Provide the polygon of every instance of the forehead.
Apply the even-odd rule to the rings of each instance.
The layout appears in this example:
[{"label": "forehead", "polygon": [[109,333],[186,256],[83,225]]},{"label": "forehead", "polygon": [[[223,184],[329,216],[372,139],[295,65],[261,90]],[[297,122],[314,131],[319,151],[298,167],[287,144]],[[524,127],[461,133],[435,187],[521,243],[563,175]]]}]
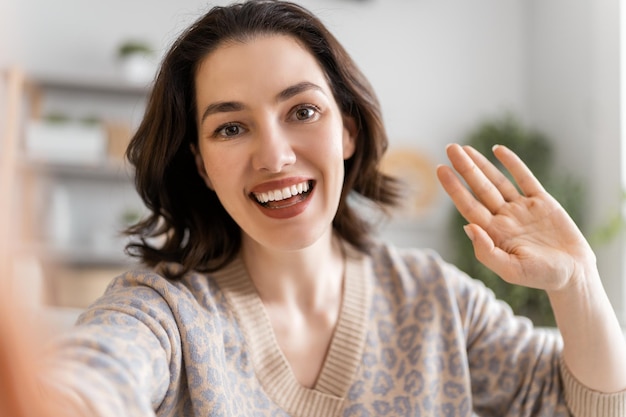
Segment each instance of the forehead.
[{"label": "forehead", "polygon": [[312,53],[293,37],[285,35],[261,35],[245,41],[229,41],[221,45],[202,60],[195,74],[196,91],[199,101],[207,100],[232,99],[240,95],[251,95],[264,93],[273,94],[289,86],[303,81],[307,81],[317,84],[330,94],[330,90],[324,72]]}]

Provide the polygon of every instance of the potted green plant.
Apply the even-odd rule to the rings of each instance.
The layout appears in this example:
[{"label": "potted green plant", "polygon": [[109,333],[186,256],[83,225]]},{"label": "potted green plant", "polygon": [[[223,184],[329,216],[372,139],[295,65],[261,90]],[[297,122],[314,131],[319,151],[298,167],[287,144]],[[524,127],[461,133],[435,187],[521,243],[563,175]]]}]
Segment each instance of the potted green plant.
[{"label": "potted green plant", "polygon": [[146,84],[150,82],[154,76],[156,71],[156,54],[152,47],[146,42],[138,40],[126,40],[120,44],[117,51],[117,55],[120,62],[124,78],[129,82],[135,84]]},{"label": "potted green plant", "polygon": [[[508,176],[510,177],[493,155],[491,148],[496,144],[505,145],[517,153],[525,162],[544,186],[563,206],[578,224],[582,224],[582,210],[583,190],[580,182],[570,176],[557,173],[552,168],[553,149],[547,136],[536,130],[526,127],[510,113],[481,122],[468,134],[464,143],[472,146],[485,155]],[[507,302],[516,314],[529,317],[537,326],[554,326],[554,319],[548,297],[544,291],[508,284],[475,259],[472,245],[463,232],[462,226],[467,223],[455,209],[450,216],[450,232],[454,263],[471,276],[480,280],[493,290],[497,297]]]}]

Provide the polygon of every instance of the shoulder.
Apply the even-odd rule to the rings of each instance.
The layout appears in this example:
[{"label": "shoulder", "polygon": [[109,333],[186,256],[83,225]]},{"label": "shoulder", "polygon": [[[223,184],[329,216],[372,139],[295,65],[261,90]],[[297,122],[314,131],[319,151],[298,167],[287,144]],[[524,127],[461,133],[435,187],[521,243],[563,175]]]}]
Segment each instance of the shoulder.
[{"label": "shoulder", "polygon": [[129,296],[136,300],[153,300],[159,298],[165,298],[179,292],[183,287],[175,280],[168,279],[161,266],[154,269],[131,269],[113,278],[106,290],[103,297],[110,297],[114,296],[123,298]]},{"label": "shoulder", "polygon": [[160,296],[166,298],[177,296],[191,295],[209,290],[215,291],[215,285],[211,275],[192,271],[188,272],[178,279],[167,278],[182,268],[181,264],[173,263],[163,263],[152,269],[131,269],[113,279],[107,289],[106,293],[117,293],[132,292],[134,296],[145,297],[155,297]]},{"label": "shoulder", "polygon": [[131,269],[113,279],[102,296],[91,305],[87,311],[96,312],[113,311],[131,313],[136,317],[146,314],[152,317],[163,316],[171,317],[190,314],[197,310],[199,305],[206,307],[220,302],[219,289],[210,275],[191,271],[178,279],[171,279],[167,278],[169,272],[181,266],[174,263],[160,265],[153,269]]}]

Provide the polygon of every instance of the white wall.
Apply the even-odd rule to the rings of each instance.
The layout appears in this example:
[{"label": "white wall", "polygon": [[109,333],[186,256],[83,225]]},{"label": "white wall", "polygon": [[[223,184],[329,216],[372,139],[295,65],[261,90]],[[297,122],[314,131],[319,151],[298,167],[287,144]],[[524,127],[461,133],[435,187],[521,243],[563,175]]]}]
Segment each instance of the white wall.
[{"label": "white wall", "polygon": [[[622,152],[624,137],[624,122],[622,118],[624,102],[620,87],[623,81],[624,69],[620,64],[621,55],[620,22],[620,2],[612,0],[590,0],[591,12],[589,16],[591,24],[591,75],[592,127],[587,143],[591,144],[591,152],[592,158],[589,173],[589,197],[587,201],[587,208],[592,226],[606,222],[607,217],[623,211],[624,182],[625,174]],[[619,316],[622,323],[626,325],[626,280],[624,279],[626,268],[624,261],[625,242],[623,234],[618,239],[596,249],[600,270],[610,298]]]}]

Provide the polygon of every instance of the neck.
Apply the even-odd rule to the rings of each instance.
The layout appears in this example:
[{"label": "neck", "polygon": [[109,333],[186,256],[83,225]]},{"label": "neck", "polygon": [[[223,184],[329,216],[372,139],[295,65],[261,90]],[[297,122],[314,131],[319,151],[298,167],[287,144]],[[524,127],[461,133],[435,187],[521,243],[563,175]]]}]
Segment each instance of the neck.
[{"label": "neck", "polygon": [[319,309],[326,305],[329,300],[339,300],[341,296],[344,270],[344,259],[341,241],[329,233],[307,248],[291,251],[274,250],[260,245],[245,236],[242,246],[242,256],[250,277],[256,288],[262,301],[266,305],[281,305],[295,307],[301,310],[308,311]]}]

